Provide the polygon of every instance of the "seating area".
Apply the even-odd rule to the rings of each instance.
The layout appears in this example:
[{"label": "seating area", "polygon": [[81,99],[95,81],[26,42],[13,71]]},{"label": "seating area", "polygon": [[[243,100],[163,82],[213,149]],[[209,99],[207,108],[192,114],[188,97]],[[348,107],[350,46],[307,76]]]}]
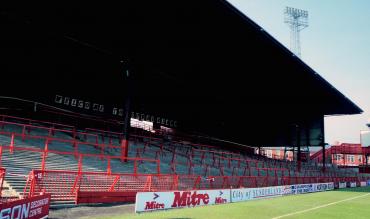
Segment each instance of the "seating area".
[{"label": "seating area", "polygon": [[83,129],[78,129],[73,126],[62,124],[16,117],[0,115],[0,155],[1,167],[6,169],[5,182],[12,194],[17,196],[30,195],[39,192],[48,192],[52,194],[52,201],[60,200],[75,201],[79,192],[97,191],[104,192],[131,192],[146,191],[161,191],[165,190],[243,187],[257,187],[301,183],[335,181],[342,181],[346,178],[358,181],[363,178],[369,179],[369,175],[355,173],[349,170],[329,166],[324,173],[318,164],[312,162],[302,163],[300,172],[295,162],[276,160],[243,151],[237,153],[227,149],[226,144],[222,147],[191,142],[191,138],[185,138],[177,136],[149,131],[133,132],[129,139],[128,156],[123,156],[125,148],[121,141],[123,137],[121,133],[87,127]]}]

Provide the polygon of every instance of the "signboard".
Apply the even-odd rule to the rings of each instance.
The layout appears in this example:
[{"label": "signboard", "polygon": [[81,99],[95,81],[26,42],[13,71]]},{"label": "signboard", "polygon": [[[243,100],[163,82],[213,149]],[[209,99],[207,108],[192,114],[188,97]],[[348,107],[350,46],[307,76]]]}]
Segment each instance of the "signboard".
[{"label": "signboard", "polygon": [[34,196],[36,197],[22,199],[14,201],[3,203],[0,204],[0,218],[9,219],[13,218],[32,219],[47,218],[49,213],[50,198],[50,194],[45,194],[47,195]]},{"label": "signboard", "polygon": [[157,210],[161,210],[175,208],[194,207],[198,206],[219,204],[230,203],[230,189],[226,190],[206,190],[184,191],[158,192],[141,192],[136,194],[135,212],[143,212]]},{"label": "signboard", "polygon": [[346,183],[345,182],[341,183],[343,182],[339,182],[339,186],[338,187],[339,189],[344,188],[346,188]]},{"label": "signboard", "polygon": [[368,186],[370,186],[370,180],[368,180],[367,183]]},{"label": "signboard", "polygon": [[367,182],[363,181],[361,182],[360,183],[361,188],[362,187],[366,187],[367,186]]},{"label": "signboard", "polygon": [[303,194],[308,193],[325,191],[334,189],[334,183],[318,183],[314,184],[304,184],[292,185],[284,186],[284,195]]},{"label": "signboard", "polygon": [[348,187],[352,188],[357,187],[357,186],[356,182],[349,182],[348,185]]},{"label": "signboard", "polygon": [[231,192],[231,202],[235,202],[246,201],[256,199],[269,198],[273,197],[282,196],[284,193],[284,186],[277,186],[275,187],[270,187],[256,188],[236,189],[232,189]]},{"label": "signboard", "polygon": [[316,183],[318,184],[313,184],[314,186],[314,192],[320,192],[324,191],[333,190],[334,188],[334,183]]},{"label": "signboard", "polygon": [[334,189],[334,183],[317,183],[315,184],[305,184],[282,186],[269,187],[236,189],[218,190],[206,190],[184,191],[158,192],[145,192],[137,193],[135,207],[135,212],[143,212],[176,208],[193,207],[207,205],[221,204],[233,202],[238,202],[259,199],[277,197],[285,195],[298,194],[326,191]]}]

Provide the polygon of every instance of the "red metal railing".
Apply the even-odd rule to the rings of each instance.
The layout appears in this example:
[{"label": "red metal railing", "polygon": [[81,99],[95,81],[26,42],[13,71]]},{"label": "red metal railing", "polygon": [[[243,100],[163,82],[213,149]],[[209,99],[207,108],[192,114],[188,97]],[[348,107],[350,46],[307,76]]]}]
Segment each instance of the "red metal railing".
[{"label": "red metal railing", "polygon": [[4,180],[6,171],[4,168],[0,168],[0,198],[2,197],[2,193]]},{"label": "red metal railing", "polygon": [[0,120],[6,122],[4,121],[8,120],[8,122],[15,121],[23,121],[28,124],[31,125],[31,123],[44,124],[48,125],[50,127],[63,127],[66,129],[74,130],[74,126],[58,123],[46,121],[41,120],[37,120],[26,118],[19,117],[6,115],[0,115]]},{"label": "red metal railing", "polygon": [[52,150],[40,149],[23,147],[9,146],[0,146],[0,167],[1,165],[1,160],[3,155],[4,149],[8,149],[11,155],[17,151],[26,151],[30,153],[37,153],[41,158],[40,167],[41,171],[47,169],[48,163],[48,156],[51,154],[66,155],[70,155],[74,159],[78,160],[76,163],[76,168],[81,172],[83,171],[84,167],[83,168],[84,159],[94,159],[95,162],[102,162],[106,164],[98,164],[100,167],[105,166],[106,170],[105,173],[108,175],[115,171],[112,171],[113,168],[110,163],[114,160],[119,160],[121,165],[127,165],[127,163],[121,163],[122,160],[126,160],[130,163],[134,163],[133,164],[132,174],[136,174],[140,173],[139,166],[145,165],[149,163],[153,163],[156,167],[156,171],[150,174],[159,174],[161,170],[160,169],[160,160],[145,158],[128,157],[116,156],[103,155],[95,154],[85,154],[81,153],[77,154],[73,152],[69,152]]},{"label": "red metal railing", "polygon": [[109,174],[95,172],[60,171],[50,170],[33,170],[30,175],[29,180],[24,191],[29,196],[43,192],[52,193],[52,200],[74,200],[76,195],[77,191],[90,192],[132,192],[155,191],[187,190],[202,189],[217,189],[240,188],[248,188],[263,187],[283,185],[312,183],[335,182],[359,182],[367,179],[359,177],[297,177],[245,176],[212,176],[205,178],[195,175],[172,175],[150,174]]}]

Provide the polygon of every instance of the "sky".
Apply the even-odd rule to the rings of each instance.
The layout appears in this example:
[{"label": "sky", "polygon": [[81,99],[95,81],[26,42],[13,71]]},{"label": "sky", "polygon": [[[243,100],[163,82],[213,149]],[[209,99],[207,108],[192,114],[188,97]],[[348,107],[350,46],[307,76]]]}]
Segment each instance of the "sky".
[{"label": "sky", "polygon": [[370,4],[370,0],[227,0],[242,12],[266,30],[272,36],[288,48],[290,47],[290,29],[284,22],[284,10],[286,6],[307,10],[309,13],[309,27],[301,32],[301,46],[302,60],[312,68],[347,97],[360,107],[365,112],[359,115],[343,116],[331,116],[325,118],[325,138],[327,143],[332,144],[337,141],[344,143],[361,143],[360,130],[368,130],[366,123],[370,122]]}]

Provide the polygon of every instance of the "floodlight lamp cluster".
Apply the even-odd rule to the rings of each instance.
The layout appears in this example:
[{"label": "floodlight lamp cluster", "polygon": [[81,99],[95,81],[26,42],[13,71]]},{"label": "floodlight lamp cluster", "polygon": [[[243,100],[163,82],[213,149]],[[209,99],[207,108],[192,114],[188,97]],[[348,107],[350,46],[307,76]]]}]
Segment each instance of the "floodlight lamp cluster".
[{"label": "floodlight lamp cluster", "polygon": [[298,26],[303,28],[308,27],[308,11],[294,8],[290,7],[286,7],[285,10],[285,23],[292,25]]}]

